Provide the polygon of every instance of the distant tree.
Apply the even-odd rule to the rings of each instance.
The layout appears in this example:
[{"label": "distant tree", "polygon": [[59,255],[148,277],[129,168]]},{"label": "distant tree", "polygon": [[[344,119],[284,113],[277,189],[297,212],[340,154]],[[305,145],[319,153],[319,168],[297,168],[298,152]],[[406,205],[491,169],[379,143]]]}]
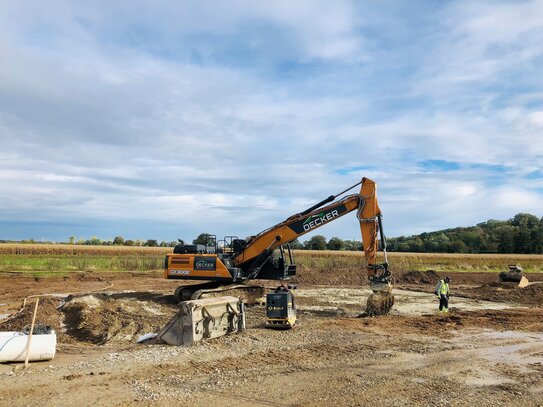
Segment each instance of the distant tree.
[{"label": "distant tree", "polygon": [[75,244],[76,237],[74,236],[70,236],[69,239],[69,244],[73,245],[74,244]]},{"label": "distant tree", "polygon": [[432,232],[428,232],[413,236],[394,238],[388,239],[388,250],[393,251],[410,251],[474,253],[516,253],[537,254],[543,252],[543,220],[533,215],[525,213],[519,213],[509,220],[501,221],[492,219],[470,227],[460,227]]},{"label": "distant tree", "polygon": [[157,247],[158,245],[158,244],[157,240],[153,239],[148,239],[144,244],[144,246],[153,247]]},{"label": "distant tree", "polygon": [[414,252],[424,252],[424,242],[422,238],[423,237],[416,237],[415,239],[409,242],[409,251]]},{"label": "distant tree", "polygon": [[327,249],[330,250],[337,250],[335,251],[344,250],[345,248],[345,242],[341,239],[337,237],[333,237],[328,241],[327,245]]},{"label": "distant tree", "polygon": [[212,236],[211,234],[207,233],[200,233],[197,238],[193,240],[193,244],[199,244],[203,245],[215,243],[213,241],[212,243],[210,236]]},{"label": "distant tree", "polygon": [[461,240],[457,239],[458,240],[454,240],[450,245],[450,248],[451,252],[456,253],[466,253],[468,250],[468,248],[466,244]]},{"label": "distant tree", "polygon": [[290,247],[294,250],[300,250],[304,249],[304,245],[297,239],[296,239],[291,242],[290,243]]},{"label": "distant tree", "polygon": [[349,251],[361,251],[362,249],[362,245],[361,241],[353,240],[345,240],[344,242],[345,246],[344,250]]},{"label": "distant tree", "polygon": [[540,222],[539,218],[527,213],[518,213],[511,221],[513,226],[517,227],[517,231],[514,238],[515,253],[524,253],[528,254],[537,252],[539,229]]},{"label": "distant tree", "polygon": [[308,250],[326,250],[327,246],[327,242],[325,237],[321,235],[312,236],[309,240],[304,243],[304,248]]},{"label": "distant tree", "polygon": [[116,245],[124,245],[125,241],[124,237],[120,236],[116,236],[113,240],[113,244]]},{"label": "distant tree", "polygon": [[134,246],[135,244],[133,240],[127,239],[129,240],[125,240],[124,243],[125,246]]},{"label": "distant tree", "polygon": [[100,245],[102,244],[102,240],[94,236],[89,239],[85,241],[85,245]]}]

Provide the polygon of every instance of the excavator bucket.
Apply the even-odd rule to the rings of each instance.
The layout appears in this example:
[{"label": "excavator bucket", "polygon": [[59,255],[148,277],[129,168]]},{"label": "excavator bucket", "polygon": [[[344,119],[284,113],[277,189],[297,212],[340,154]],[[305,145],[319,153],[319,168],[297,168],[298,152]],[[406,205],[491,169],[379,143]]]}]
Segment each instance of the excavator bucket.
[{"label": "excavator bucket", "polygon": [[510,282],[517,283],[519,288],[523,288],[529,285],[529,281],[522,273],[522,267],[515,265],[509,265],[509,271],[500,273],[498,278],[499,282]]},{"label": "excavator bucket", "polygon": [[383,315],[387,315],[390,311],[394,303],[394,297],[392,294],[392,289],[390,285],[383,285],[377,288],[373,287],[371,288],[375,291],[367,298],[366,310],[365,315],[370,317]]},{"label": "excavator bucket", "polygon": [[189,346],[198,341],[219,337],[231,333],[245,330],[245,316],[243,303],[239,298],[230,296],[210,298],[180,302],[181,309],[162,329],[157,335],[157,339],[165,344]]}]

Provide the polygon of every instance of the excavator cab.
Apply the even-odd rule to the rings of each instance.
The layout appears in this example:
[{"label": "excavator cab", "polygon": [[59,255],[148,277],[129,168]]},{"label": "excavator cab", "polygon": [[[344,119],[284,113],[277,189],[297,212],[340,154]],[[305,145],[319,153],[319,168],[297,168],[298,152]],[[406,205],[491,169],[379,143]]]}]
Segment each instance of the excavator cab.
[{"label": "excavator cab", "polygon": [[290,245],[286,244],[278,247],[272,253],[259,271],[258,276],[259,279],[279,280],[287,280],[296,275],[296,268],[292,251]]}]

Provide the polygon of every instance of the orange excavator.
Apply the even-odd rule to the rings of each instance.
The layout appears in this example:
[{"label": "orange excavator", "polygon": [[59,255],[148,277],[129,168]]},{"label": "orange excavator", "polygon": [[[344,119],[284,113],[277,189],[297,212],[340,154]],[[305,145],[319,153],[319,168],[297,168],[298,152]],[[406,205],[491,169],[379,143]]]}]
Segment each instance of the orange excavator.
[{"label": "orange excavator", "polygon": [[[209,235],[206,244],[187,245],[181,241],[174,249],[174,253],[166,256],[164,268],[164,277],[168,279],[197,280],[206,280],[206,283],[181,286],[175,292],[179,300],[199,299],[209,293],[238,292],[242,290],[258,290],[258,286],[246,284],[253,279],[286,281],[296,274],[296,267],[289,243],[301,236],[333,221],[354,210],[360,225],[368,279],[373,292],[368,299],[366,307],[366,315],[371,316],[388,314],[395,300],[392,294],[391,274],[388,268],[385,239],[382,226],[382,216],[377,199],[375,182],[364,177],[360,182],[336,195],[332,195],[304,211],[294,215],[282,222],[246,239],[240,239],[235,236],[227,236],[218,242],[215,236]],[[379,241],[384,255],[384,263],[378,263],[377,257]],[[359,193],[339,197],[360,184]]]}]

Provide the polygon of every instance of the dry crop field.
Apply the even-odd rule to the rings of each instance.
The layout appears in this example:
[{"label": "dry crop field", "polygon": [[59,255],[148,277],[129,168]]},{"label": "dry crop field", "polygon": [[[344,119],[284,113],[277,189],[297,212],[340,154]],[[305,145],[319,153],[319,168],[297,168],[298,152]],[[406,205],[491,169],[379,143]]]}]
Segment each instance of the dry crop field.
[{"label": "dry crop field", "polygon": [[[458,272],[467,271],[475,271],[479,272],[490,271],[494,272],[506,270],[509,264],[520,264],[526,272],[543,272],[543,255],[505,254],[462,254],[440,253],[410,253],[388,252],[388,260],[392,271],[421,270],[450,271]],[[295,251],[297,262],[303,266],[314,268],[345,267],[356,267],[364,264],[364,254],[360,252],[332,251]],[[381,261],[383,260],[381,253]]]},{"label": "dry crop field", "polygon": [[128,256],[132,255],[151,256],[161,255],[172,252],[173,248],[168,247],[123,246],[76,245],[62,244],[26,244],[6,243],[0,245],[0,255],[55,255],[76,256],[80,255],[89,256],[99,256],[103,255],[116,256]]},{"label": "dry crop field", "polygon": [[[19,272],[42,272],[97,271],[156,271],[162,268],[164,255],[172,252],[172,247],[94,246],[55,244],[0,244],[0,271]],[[519,264],[528,272],[543,272],[543,255],[464,254],[430,253],[388,253],[388,259],[392,272],[402,272],[408,270],[427,270],[455,272],[470,271],[482,272],[486,271],[497,272],[507,269],[507,264]],[[319,271],[335,269],[361,269],[364,265],[364,256],[362,252],[337,251],[315,251],[295,250],[294,253],[297,264],[304,268]]]}]

